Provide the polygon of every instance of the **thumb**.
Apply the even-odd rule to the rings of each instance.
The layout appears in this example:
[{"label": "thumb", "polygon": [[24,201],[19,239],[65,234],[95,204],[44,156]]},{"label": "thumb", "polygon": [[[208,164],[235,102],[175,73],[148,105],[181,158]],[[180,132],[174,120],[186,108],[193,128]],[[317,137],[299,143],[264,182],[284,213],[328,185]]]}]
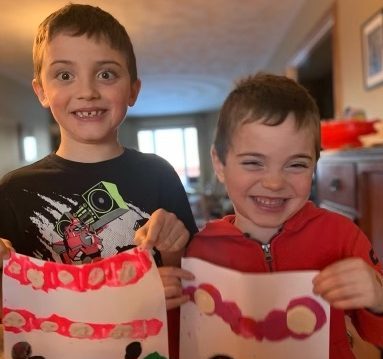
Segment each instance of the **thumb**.
[{"label": "thumb", "polygon": [[0,238],[0,261],[2,262],[3,259],[8,259],[10,256],[11,250],[14,250],[10,241],[6,239]]}]

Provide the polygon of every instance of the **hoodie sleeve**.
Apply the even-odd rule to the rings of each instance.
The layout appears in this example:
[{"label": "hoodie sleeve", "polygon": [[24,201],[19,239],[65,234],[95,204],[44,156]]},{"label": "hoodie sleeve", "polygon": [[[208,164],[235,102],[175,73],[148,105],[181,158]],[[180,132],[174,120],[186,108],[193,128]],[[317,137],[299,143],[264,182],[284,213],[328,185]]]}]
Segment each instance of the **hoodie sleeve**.
[{"label": "hoodie sleeve", "polygon": [[[380,347],[383,347],[383,314],[376,314],[366,309],[358,309],[360,310],[355,310],[350,313],[352,321],[360,336],[365,340]],[[378,276],[383,276],[383,271],[381,263],[375,254],[370,241],[367,238],[363,232],[359,230],[358,234],[352,246],[352,256],[363,258],[377,273]]]}]

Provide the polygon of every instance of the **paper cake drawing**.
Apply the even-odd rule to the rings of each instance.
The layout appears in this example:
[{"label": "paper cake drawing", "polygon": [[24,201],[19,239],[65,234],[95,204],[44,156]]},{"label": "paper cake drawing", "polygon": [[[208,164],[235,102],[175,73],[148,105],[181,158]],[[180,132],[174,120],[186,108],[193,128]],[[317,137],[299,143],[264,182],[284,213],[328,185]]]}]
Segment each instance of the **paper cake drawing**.
[{"label": "paper cake drawing", "polygon": [[55,359],[67,358],[80,359],[90,358],[95,359],[167,359],[168,355],[166,309],[161,280],[150,252],[135,248],[112,257],[88,264],[78,265],[61,264],[44,261],[14,253],[9,260],[4,261],[3,276],[3,303],[4,359],[34,358]]}]

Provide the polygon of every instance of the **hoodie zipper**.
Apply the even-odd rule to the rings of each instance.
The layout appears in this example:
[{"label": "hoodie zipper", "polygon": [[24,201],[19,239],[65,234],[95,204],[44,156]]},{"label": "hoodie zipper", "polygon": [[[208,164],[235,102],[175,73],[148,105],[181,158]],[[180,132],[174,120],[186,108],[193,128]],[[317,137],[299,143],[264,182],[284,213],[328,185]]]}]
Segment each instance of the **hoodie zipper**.
[{"label": "hoodie zipper", "polygon": [[265,261],[268,266],[270,271],[273,271],[272,264],[273,258],[271,252],[271,243],[267,243],[261,245],[263,252]]},{"label": "hoodie zipper", "polygon": [[[256,239],[252,239],[258,242],[261,246],[263,252],[264,258],[270,272],[273,272],[273,257],[271,251],[271,242],[278,236],[279,236],[282,231],[282,229],[281,229],[276,233],[275,233],[267,243],[263,243]],[[247,233],[244,233],[245,237],[250,238],[252,237]]]},{"label": "hoodie zipper", "polygon": [[270,272],[272,272],[274,271],[273,266],[273,257],[271,251],[271,243],[281,234],[282,230],[282,229],[283,228],[279,229],[277,233],[274,234],[271,238],[268,243],[261,243],[261,247],[263,252],[265,261],[268,267]]}]

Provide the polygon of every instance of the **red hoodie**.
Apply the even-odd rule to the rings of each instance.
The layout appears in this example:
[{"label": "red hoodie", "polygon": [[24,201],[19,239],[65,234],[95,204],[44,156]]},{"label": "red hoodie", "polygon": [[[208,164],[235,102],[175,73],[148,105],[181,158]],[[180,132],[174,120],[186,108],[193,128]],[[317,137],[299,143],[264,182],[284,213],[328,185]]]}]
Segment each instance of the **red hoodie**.
[{"label": "red hoodie", "polygon": [[[279,271],[310,270],[320,270],[332,263],[350,257],[361,257],[381,274],[383,269],[376,259],[370,243],[367,238],[356,225],[344,216],[315,207],[313,203],[308,202],[303,208],[285,223],[282,229],[269,243],[269,253],[262,247],[262,243],[248,237],[233,225],[235,216],[229,215],[220,220],[213,221],[207,224],[205,228],[193,238],[187,249],[186,256],[199,258],[220,266],[240,271],[257,273]],[[354,358],[347,338],[344,317],[344,311],[331,308],[330,331],[330,359],[349,359]],[[383,346],[383,316],[375,315],[363,309],[348,312],[360,336],[367,341],[379,346]]]}]

